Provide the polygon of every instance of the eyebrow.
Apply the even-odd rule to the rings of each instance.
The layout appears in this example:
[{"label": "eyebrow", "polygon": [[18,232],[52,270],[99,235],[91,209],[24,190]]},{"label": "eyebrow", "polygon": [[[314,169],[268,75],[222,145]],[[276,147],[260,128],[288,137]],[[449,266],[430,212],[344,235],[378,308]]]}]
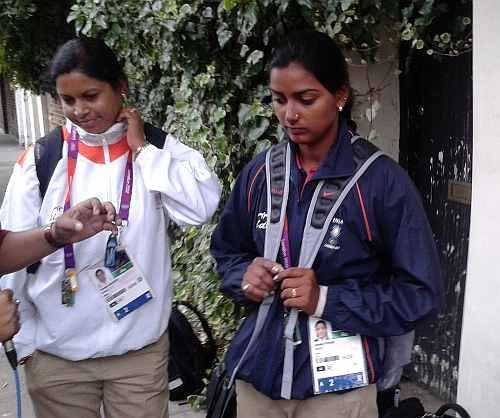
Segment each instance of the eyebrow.
[{"label": "eyebrow", "polygon": [[[298,96],[303,95],[303,94],[312,92],[319,93],[319,90],[311,88],[312,89],[307,89],[299,91],[293,93],[294,96]],[[272,93],[276,94],[283,95],[283,93],[272,89],[273,88],[268,88],[270,89]]]}]

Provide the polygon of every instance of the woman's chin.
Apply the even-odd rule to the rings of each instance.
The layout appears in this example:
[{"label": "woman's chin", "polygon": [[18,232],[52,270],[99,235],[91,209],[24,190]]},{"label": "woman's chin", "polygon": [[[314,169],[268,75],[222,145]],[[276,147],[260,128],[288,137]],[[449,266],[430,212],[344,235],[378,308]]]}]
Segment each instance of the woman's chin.
[{"label": "woman's chin", "polygon": [[101,134],[107,131],[112,125],[113,124],[108,124],[104,125],[103,123],[99,123],[98,121],[90,121],[88,122],[81,122],[77,124],[79,127],[88,133],[93,134]]}]

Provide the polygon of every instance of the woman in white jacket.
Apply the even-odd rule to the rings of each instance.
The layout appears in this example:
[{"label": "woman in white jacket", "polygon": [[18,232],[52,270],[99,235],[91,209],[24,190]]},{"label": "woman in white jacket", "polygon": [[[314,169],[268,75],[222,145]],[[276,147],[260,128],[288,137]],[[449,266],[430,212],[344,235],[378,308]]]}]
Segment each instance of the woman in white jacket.
[{"label": "woman in white jacket", "polygon": [[[20,301],[21,329],[15,341],[20,357],[25,358],[28,389],[38,418],[99,418],[101,402],[107,418],[168,417],[167,342],[166,330],[171,310],[172,286],[167,225],[170,219],[180,224],[198,225],[208,220],[217,207],[220,191],[216,176],[211,172],[200,153],[182,144],[171,135],[166,135],[162,149],[148,143],[147,131],[162,132],[154,127],[146,129],[137,110],[123,107],[123,97],[127,88],[127,80],[113,53],[101,40],[83,39],[70,40],[60,48],[52,62],[51,73],[67,121],[59,131],[63,138],[62,155],[55,168],[42,199],[34,149],[30,148],[17,162],[0,213],[1,226],[16,231],[48,224],[73,205],[92,196],[115,204],[124,223],[118,236],[103,232],[81,243],[65,246],[42,260],[34,275],[21,270],[8,277],[8,283]],[[95,281],[97,269],[105,269],[108,285],[102,286]]]}]

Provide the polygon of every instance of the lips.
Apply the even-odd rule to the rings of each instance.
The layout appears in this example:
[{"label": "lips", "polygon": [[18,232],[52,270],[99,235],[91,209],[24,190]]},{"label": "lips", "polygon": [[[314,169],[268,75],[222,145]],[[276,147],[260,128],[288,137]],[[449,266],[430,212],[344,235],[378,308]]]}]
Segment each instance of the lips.
[{"label": "lips", "polygon": [[94,123],[94,120],[85,120],[83,121],[78,121],[77,123],[80,125],[88,125]]},{"label": "lips", "polygon": [[85,130],[89,132],[96,126],[96,119],[91,119],[89,120],[80,121],[76,122],[76,124]]},{"label": "lips", "polygon": [[309,132],[307,128],[297,127],[288,127],[288,132],[293,135],[303,135]]}]

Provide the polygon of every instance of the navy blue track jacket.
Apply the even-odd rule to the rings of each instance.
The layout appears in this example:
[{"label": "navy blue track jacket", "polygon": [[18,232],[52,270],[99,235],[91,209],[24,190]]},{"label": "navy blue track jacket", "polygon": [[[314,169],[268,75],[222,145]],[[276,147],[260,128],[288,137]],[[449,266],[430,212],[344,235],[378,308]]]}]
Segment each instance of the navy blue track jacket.
[{"label": "navy blue track jacket", "polygon": [[[435,243],[417,190],[405,171],[389,157],[383,156],[375,161],[352,189],[333,218],[330,227],[313,265],[319,285],[329,286],[327,300],[322,317],[331,322],[333,328],[358,333],[362,335],[370,381],[375,383],[381,368],[376,337],[400,335],[412,330],[418,321],[435,311],[441,300],[442,286]],[[254,327],[258,305],[248,300],[241,288],[241,281],[248,266],[254,258],[263,256],[267,210],[265,153],[261,153],[244,168],[238,178],[212,238],[211,251],[217,262],[217,269],[222,279],[221,291],[236,303],[249,306],[249,314],[235,336],[226,357],[226,364],[229,370],[233,369],[246,347]],[[326,159],[310,179],[306,180],[306,174],[298,165],[296,158],[292,156],[289,199],[287,209],[290,247],[293,267],[297,265],[307,211],[317,182],[322,179],[349,178],[355,171],[350,139],[352,135],[342,121],[337,140],[329,152]],[[273,399],[280,399],[285,340],[283,336],[284,329],[283,306],[277,292],[263,329],[253,349],[238,372],[238,378],[250,383],[259,391]],[[295,347],[292,399],[303,399],[313,396],[306,313],[300,312],[299,323],[303,343]],[[293,155],[298,150],[292,142]]]}]

